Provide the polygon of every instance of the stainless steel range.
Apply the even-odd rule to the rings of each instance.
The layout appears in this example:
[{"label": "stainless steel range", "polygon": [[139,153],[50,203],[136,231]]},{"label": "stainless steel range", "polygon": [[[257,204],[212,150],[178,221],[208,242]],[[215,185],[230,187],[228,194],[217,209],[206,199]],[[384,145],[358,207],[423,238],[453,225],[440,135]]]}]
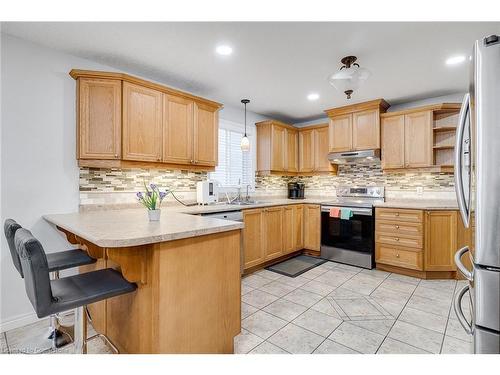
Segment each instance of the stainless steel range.
[{"label": "stainless steel range", "polygon": [[[358,186],[354,187],[346,186],[337,187],[337,199],[321,205],[321,258],[370,269],[374,267],[375,218],[373,206],[375,202],[384,202],[384,187],[378,186]],[[349,210],[353,213],[349,218],[336,217],[335,208]]]}]

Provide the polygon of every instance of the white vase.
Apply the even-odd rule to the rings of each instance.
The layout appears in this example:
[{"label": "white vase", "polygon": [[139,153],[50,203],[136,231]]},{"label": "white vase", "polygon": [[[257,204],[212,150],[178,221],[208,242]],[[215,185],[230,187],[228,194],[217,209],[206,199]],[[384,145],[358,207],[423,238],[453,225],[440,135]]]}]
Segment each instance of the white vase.
[{"label": "white vase", "polygon": [[161,209],[156,209],[154,210],[148,210],[149,221],[160,221]]}]

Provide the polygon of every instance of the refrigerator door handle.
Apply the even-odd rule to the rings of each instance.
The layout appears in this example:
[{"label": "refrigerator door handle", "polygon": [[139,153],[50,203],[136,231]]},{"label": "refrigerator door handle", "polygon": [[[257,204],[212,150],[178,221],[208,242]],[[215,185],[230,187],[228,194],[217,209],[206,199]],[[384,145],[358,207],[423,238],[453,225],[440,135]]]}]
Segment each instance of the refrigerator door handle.
[{"label": "refrigerator door handle", "polygon": [[466,252],[470,252],[469,246],[465,246],[456,252],[454,257],[454,261],[459,271],[468,281],[472,282],[473,280],[473,273],[467,269],[464,265],[461,260],[461,258]]},{"label": "refrigerator door handle", "polygon": [[471,335],[473,334],[473,328],[472,323],[469,323],[465,317],[461,306],[461,302],[465,293],[469,291],[469,285],[465,285],[457,294],[454,301],[454,309],[458,319],[460,323],[466,332]]},{"label": "refrigerator door handle", "polygon": [[[468,92],[464,97],[460,112],[456,137],[455,153],[454,174],[456,188],[455,189],[460,213],[465,227],[469,228],[469,216],[468,209],[466,206],[466,198],[464,194],[464,189],[463,185],[462,172],[463,138],[464,138],[467,115],[469,111],[470,101],[470,95]],[[469,147],[469,153],[470,151],[470,145]]]}]

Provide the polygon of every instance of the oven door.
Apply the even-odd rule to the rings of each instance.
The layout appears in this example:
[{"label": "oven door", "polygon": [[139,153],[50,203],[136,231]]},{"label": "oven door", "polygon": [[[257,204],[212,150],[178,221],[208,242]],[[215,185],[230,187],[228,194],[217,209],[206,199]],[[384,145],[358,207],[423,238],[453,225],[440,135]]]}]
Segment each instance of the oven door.
[{"label": "oven door", "polygon": [[321,244],[326,246],[371,253],[373,251],[374,229],[373,217],[371,208],[365,208],[343,207],[344,208],[350,208],[354,215],[348,220],[330,217],[330,210],[331,206],[323,206],[321,210]]}]

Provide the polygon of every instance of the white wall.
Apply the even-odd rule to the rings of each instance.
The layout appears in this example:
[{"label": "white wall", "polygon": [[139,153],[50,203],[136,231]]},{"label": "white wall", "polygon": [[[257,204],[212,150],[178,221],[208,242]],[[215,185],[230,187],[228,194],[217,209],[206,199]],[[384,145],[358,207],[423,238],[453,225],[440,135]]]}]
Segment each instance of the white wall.
[{"label": "white wall", "polygon": [[[75,104],[75,81],[67,74],[73,68],[114,71],[116,69],[27,42],[2,33],[1,38],[1,160],[1,222],[12,217],[38,237],[48,252],[66,249],[70,246],[63,236],[42,219],[43,214],[77,211],[79,203],[78,180],[78,169],[76,161]],[[23,282],[13,267],[5,237],[2,233],[0,259],[0,332],[32,322],[36,318],[26,295]],[[220,118],[239,123],[244,123],[244,113],[242,108],[225,107],[220,113]],[[254,123],[266,119],[252,112],[247,112],[247,123],[255,129]]]}]

